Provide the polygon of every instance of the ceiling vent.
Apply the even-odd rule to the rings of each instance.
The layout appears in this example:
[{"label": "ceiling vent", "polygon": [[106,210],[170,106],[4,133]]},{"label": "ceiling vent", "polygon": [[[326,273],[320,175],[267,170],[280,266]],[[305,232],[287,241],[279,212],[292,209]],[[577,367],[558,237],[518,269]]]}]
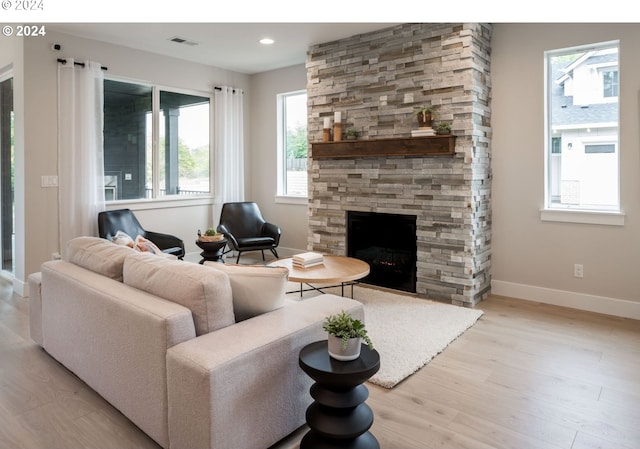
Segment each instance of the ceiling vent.
[{"label": "ceiling vent", "polygon": [[170,41],[175,43],[182,44],[190,46],[195,46],[199,45],[199,43],[194,41],[191,41],[187,39],[177,36],[176,36],[169,39]]}]

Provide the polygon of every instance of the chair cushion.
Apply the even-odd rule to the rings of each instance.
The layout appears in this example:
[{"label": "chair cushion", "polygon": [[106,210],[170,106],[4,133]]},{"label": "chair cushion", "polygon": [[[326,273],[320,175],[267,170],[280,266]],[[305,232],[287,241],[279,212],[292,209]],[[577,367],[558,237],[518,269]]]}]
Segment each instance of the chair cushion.
[{"label": "chair cushion", "polygon": [[275,240],[270,237],[248,237],[246,238],[238,238],[237,241],[240,248],[257,247],[269,247],[275,245]]},{"label": "chair cushion", "polygon": [[84,236],[75,238],[69,241],[66,246],[66,250],[63,256],[64,260],[115,280],[122,282],[123,278],[123,267],[125,258],[131,254],[135,254],[135,250],[126,246],[117,245],[107,240],[101,238],[89,236]]},{"label": "chair cushion", "polygon": [[234,311],[237,322],[280,308],[284,305],[289,272],[286,267],[274,267],[228,264],[210,261],[205,261],[204,265],[227,274],[230,280],[232,292]]},{"label": "chair cushion", "polygon": [[231,285],[228,276],[224,273],[215,271],[201,265],[170,258],[158,257],[149,253],[135,252],[125,259],[123,274],[123,283],[189,308],[192,312],[196,331],[196,335],[202,335],[235,323]]}]

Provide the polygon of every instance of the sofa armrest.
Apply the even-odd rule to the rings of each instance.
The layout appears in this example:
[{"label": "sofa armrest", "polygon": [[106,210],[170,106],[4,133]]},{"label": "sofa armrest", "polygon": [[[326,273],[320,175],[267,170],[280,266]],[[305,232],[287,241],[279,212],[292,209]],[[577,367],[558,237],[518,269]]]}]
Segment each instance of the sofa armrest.
[{"label": "sofa armrest", "polygon": [[312,381],[299,369],[298,354],[305,345],[327,337],[321,326],[326,316],[344,310],[363,320],[364,312],[362,303],[346,298],[327,294],[301,301],[290,301],[282,308],[250,319],[177,345],[168,350],[167,363],[169,414],[169,438],[171,448],[227,448],[242,449],[269,447],[305,423],[305,410],[311,402],[309,391]]},{"label": "sofa armrest", "polygon": [[102,396],[163,447],[168,447],[166,359],[168,348],[195,337],[195,327],[191,310],[178,304],[152,295],[62,260],[45,262],[42,266],[42,325],[45,350]]},{"label": "sofa armrest", "polygon": [[28,276],[29,294],[29,313],[30,333],[31,337],[36,343],[42,347],[44,344],[42,326],[42,276],[41,271]]}]

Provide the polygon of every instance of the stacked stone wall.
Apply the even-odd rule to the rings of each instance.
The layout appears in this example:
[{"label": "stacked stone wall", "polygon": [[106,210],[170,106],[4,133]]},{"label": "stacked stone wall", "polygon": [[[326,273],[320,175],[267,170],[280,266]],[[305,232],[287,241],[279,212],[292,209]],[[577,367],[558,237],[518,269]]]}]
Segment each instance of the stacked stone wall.
[{"label": "stacked stone wall", "polygon": [[338,159],[314,159],[311,152],[309,170],[309,250],[344,255],[346,251],[346,211],[353,210],[417,215],[417,293],[422,296],[448,300],[457,304],[474,305],[490,293],[491,228],[490,111],[490,50],[491,26],[483,24],[406,24],[388,29],[315,46],[309,49],[307,60],[308,130],[310,142],[322,140],[323,117],[333,118],[335,111],[342,111],[343,129],[355,128],[360,139],[378,139],[388,137],[409,137],[417,125],[414,108],[423,105],[435,105],[439,116],[436,122],[449,122],[456,137],[456,150],[453,156]]}]

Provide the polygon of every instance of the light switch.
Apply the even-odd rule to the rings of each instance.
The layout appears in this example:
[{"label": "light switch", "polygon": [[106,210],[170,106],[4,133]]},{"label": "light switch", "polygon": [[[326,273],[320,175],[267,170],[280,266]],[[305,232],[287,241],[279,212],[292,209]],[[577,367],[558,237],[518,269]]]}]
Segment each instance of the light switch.
[{"label": "light switch", "polygon": [[58,176],[56,175],[44,175],[42,176],[41,177],[41,187],[57,187],[58,185]]}]

